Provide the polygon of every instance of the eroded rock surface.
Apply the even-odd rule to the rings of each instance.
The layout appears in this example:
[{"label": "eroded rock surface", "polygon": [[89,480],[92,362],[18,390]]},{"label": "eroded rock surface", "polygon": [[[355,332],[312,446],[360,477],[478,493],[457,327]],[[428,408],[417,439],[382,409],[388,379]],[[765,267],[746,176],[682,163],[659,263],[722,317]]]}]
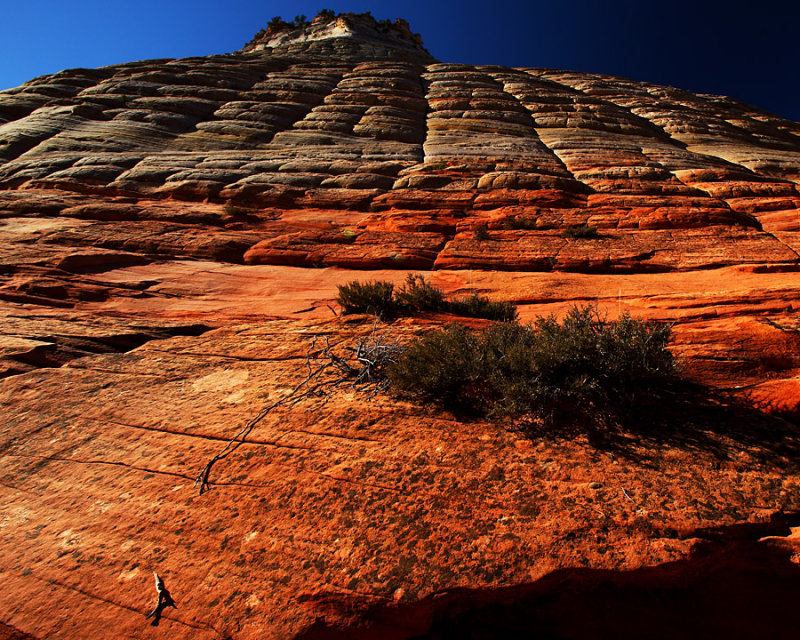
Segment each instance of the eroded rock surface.
[{"label": "eroded rock surface", "polygon": [[[729,571],[749,575],[762,558],[772,558],[744,588],[765,592],[796,577],[800,473],[800,125],[728,99],[590,73],[437,63],[406,26],[347,15],[263,33],[231,55],[66,70],[0,93],[0,574],[0,638],[271,638],[408,637],[441,631],[435,620],[492,625],[491,607],[536,613],[536,597],[556,598],[567,622],[601,575],[621,590],[674,585],[675,575],[711,576],[697,592],[713,610]],[[192,482],[204,464],[260,410],[291,392],[307,376],[306,357],[316,335],[347,343],[373,330],[372,319],[336,316],[336,287],[354,279],[402,280],[420,271],[452,296],[477,292],[517,304],[523,322],[591,301],[612,318],[623,312],[674,323],[672,348],[688,377],[725,393],[726,402],[678,403],[657,417],[660,427],[602,445],[580,433],[545,437],[506,424],[466,419],[385,395],[369,398],[349,389],[270,412],[241,447],[212,468],[211,491],[199,496]],[[744,526],[770,537],[734,561],[736,545],[702,558],[703,545]],[[153,570],[163,576],[177,604],[154,628],[143,617],[154,605]],[[389,330],[400,340],[455,318],[432,316],[396,322]],[[551,588],[567,575],[574,590]],[[778,617],[781,634],[793,619]]]}]

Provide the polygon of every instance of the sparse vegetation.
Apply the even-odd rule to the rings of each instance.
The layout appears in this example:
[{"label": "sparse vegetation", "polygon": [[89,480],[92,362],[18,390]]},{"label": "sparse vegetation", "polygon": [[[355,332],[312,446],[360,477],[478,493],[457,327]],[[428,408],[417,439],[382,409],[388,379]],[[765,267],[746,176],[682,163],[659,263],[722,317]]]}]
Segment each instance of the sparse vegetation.
[{"label": "sparse vegetation", "polygon": [[564,229],[561,234],[562,237],[570,239],[594,239],[600,237],[596,226],[591,226],[587,224],[581,224],[583,225],[569,226]]},{"label": "sparse vegetation", "polygon": [[451,324],[443,328],[424,334],[407,345],[396,362],[388,371],[391,387],[396,390],[410,392],[425,401],[433,401],[448,407],[453,407],[464,401],[470,406],[477,406],[485,395],[485,382],[480,374],[481,366],[482,339],[460,324]]},{"label": "sparse vegetation", "polygon": [[345,285],[340,285],[337,302],[342,308],[344,314],[361,313],[369,313],[385,319],[428,312],[447,312],[466,317],[473,317],[505,322],[516,320],[516,309],[510,302],[491,301],[486,297],[475,293],[468,297],[451,300],[446,299],[442,290],[432,285],[419,274],[409,274],[402,288],[396,289],[392,283],[385,281],[358,282],[353,281]]},{"label": "sparse vegetation", "polygon": [[272,31],[279,31],[284,30],[289,28],[290,24],[283,20],[281,16],[275,16],[269,21],[268,25],[268,29]]},{"label": "sparse vegetation", "polygon": [[671,333],[669,326],[636,320],[627,315],[614,322],[604,320],[593,305],[572,308],[560,322],[553,317],[540,318],[532,325],[497,323],[477,334],[455,324],[427,333],[409,344],[388,373],[394,389],[431,401],[480,414],[511,416],[531,415],[553,425],[567,418],[600,421],[625,419],[639,401],[657,392],[675,373],[675,362],[667,347]]},{"label": "sparse vegetation", "polygon": [[[267,31],[273,33],[306,27],[311,24],[303,14],[299,14],[290,22],[285,21],[281,16],[275,16],[268,22],[267,29],[260,30],[255,36],[251,42],[255,41],[266,35]],[[336,16],[331,12],[331,19]]]},{"label": "sparse vegetation", "polygon": [[[312,24],[304,14],[299,14],[291,21],[286,21],[280,16],[273,17],[268,23],[267,28],[259,30],[246,46],[250,46],[256,44],[266,36],[268,32],[272,34],[298,29],[306,28]],[[314,19],[325,23],[332,22],[339,16],[375,20],[369,11],[360,13],[348,12],[337,15],[335,11],[330,9],[321,9]],[[377,29],[385,33],[392,29],[393,25],[392,21],[388,19],[382,19],[375,22]]]},{"label": "sparse vegetation", "polygon": [[257,32],[254,36],[246,45],[247,46],[252,45],[256,43],[266,35],[266,29],[262,28]]},{"label": "sparse vegetation", "polygon": [[309,22],[304,14],[298,14],[293,20],[291,24],[292,28],[303,28],[309,26],[311,22]]},{"label": "sparse vegetation", "polygon": [[504,228],[508,230],[534,230],[539,229],[537,219],[524,216],[511,216],[504,221]]},{"label": "sparse vegetation", "polygon": [[344,314],[367,313],[384,318],[394,317],[396,310],[396,304],[393,296],[394,284],[384,281],[373,281],[363,282],[353,281],[347,284],[338,287],[337,303],[341,306]]},{"label": "sparse vegetation", "polygon": [[487,225],[479,225],[474,228],[473,233],[474,237],[476,241],[481,242],[490,239],[490,235],[486,226]]},{"label": "sparse vegetation", "polygon": [[472,295],[462,298],[458,298],[448,302],[448,311],[458,316],[489,319],[498,322],[514,322],[517,318],[517,312],[515,307],[512,303],[505,301],[490,301],[487,297],[473,293]]},{"label": "sparse vegetation", "polygon": [[419,274],[409,274],[405,284],[395,293],[395,300],[399,307],[407,312],[405,315],[422,312],[435,312],[444,310],[446,305],[442,290],[432,285]]},{"label": "sparse vegetation", "polygon": [[709,182],[717,180],[717,176],[716,172],[712,171],[703,171],[695,176],[696,181],[701,182]]}]

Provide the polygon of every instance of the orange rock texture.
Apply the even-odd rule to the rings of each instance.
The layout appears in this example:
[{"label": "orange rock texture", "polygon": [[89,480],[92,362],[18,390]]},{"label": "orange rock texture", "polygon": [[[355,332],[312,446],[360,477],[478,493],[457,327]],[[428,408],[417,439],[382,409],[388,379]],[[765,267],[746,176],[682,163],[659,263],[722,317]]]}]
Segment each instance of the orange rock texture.
[{"label": "orange rock texture", "polygon": [[[734,100],[606,76],[554,70],[438,63],[402,21],[381,24],[364,15],[341,15],[298,28],[271,28],[235,54],[67,70],[0,93],[0,638],[313,638],[512,637],[536,628],[549,637],[791,637],[796,634],[800,542],[800,126]],[[200,495],[192,482],[204,464],[260,410],[291,393],[307,374],[307,355],[315,336],[346,344],[373,331],[371,318],[336,316],[336,286],[357,279],[402,280],[420,272],[450,295],[477,293],[516,303],[523,322],[591,301],[612,318],[624,313],[674,323],[671,347],[687,377],[716,389],[723,399],[665,407],[655,427],[602,444],[582,433],[538,434],[501,421],[469,420],[387,395],[365,396],[349,388],[270,411],[241,446],[213,467],[210,490]],[[144,617],[156,603],[152,571],[162,576],[176,604],[152,627]],[[454,318],[430,316],[397,321],[387,329],[400,341]],[[589,238],[572,232],[583,224],[597,229]]]}]

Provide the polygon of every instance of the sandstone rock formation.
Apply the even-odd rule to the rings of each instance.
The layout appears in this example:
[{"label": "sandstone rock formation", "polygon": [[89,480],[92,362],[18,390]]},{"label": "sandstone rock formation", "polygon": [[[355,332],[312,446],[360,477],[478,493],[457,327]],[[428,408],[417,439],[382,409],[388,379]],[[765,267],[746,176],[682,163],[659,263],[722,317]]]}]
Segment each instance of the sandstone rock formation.
[{"label": "sandstone rock formation", "polygon": [[[379,23],[364,15],[343,15],[298,28],[269,29],[234,54],[63,71],[0,93],[0,583],[0,638],[168,637],[173,638],[403,638],[437,632],[437,624],[490,624],[496,603],[534,615],[538,597],[557,598],[564,616],[545,620],[554,635],[574,627],[574,594],[596,594],[598,574],[625,594],[674,585],[675,575],[709,575],[686,588],[715,610],[727,574],[740,589],[770,593],[775,635],[791,627],[796,590],[775,588],[797,578],[800,484],[798,420],[800,394],[800,126],[734,100],[605,76],[544,69],[446,64],[435,61],[403,22]],[[534,437],[496,423],[466,420],[390,397],[364,398],[345,392],[273,411],[238,451],[214,468],[213,490],[199,497],[191,484],[199,469],[250,417],[301,382],[312,335],[348,340],[371,331],[372,321],[341,319],[331,309],[338,285],[357,278],[402,281],[409,272],[423,272],[450,294],[478,292],[517,303],[523,321],[593,300],[612,317],[623,311],[675,323],[673,347],[689,377],[727,391],[745,404],[664,407],[669,429],[604,450],[584,436]],[[179,608],[166,610],[158,628],[146,626],[154,570],[165,577]],[[397,322],[391,330],[401,339],[449,319],[435,316]],[[738,638],[752,628],[744,605],[726,635]],[[572,237],[564,231],[583,225],[597,227],[597,237]],[[632,626],[615,630],[619,637],[641,637]],[[566,574],[573,591],[556,586]]]}]

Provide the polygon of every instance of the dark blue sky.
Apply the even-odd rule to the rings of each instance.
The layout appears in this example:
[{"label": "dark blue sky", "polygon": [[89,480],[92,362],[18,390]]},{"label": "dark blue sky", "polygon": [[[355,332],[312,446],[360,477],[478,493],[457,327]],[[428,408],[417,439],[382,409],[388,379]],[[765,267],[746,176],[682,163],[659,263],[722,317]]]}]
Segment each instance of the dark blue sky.
[{"label": "dark blue sky", "polygon": [[358,12],[370,10],[376,18],[406,17],[414,31],[421,33],[429,51],[443,61],[516,66],[534,66],[613,74],[708,93],[726,94],[800,122],[800,0],[676,0],[668,2],[649,0],[510,0],[407,0],[401,3],[359,1],[170,0],[139,0],[130,3],[111,0],[29,0],[3,3],[3,36],[0,42],[0,89],[15,86],[33,77],[71,67],[93,67],[148,58],[193,56],[229,52],[240,47],[274,15],[290,19],[300,12],[312,17],[322,8]]}]

